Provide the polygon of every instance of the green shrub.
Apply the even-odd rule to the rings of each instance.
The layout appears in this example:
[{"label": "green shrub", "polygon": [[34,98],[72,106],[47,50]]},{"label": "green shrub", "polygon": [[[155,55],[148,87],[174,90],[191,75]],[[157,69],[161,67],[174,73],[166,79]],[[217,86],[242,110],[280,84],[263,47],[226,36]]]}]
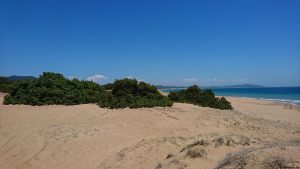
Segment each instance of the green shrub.
[{"label": "green shrub", "polygon": [[113,83],[108,83],[102,86],[106,89],[104,90],[112,90],[113,86]]},{"label": "green shrub", "polygon": [[46,72],[35,80],[19,82],[4,99],[4,104],[15,104],[38,105],[51,105],[55,104],[64,105],[73,105],[91,103],[98,103],[100,107],[115,108],[124,108],[128,107],[132,108],[149,107],[159,106],[161,107],[172,106],[173,102],[167,97],[161,95],[155,87],[149,84],[132,79],[127,79],[117,80],[112,84],[105,86],[110,88],[111,92],[105,90],[105,88],[91,81],[83,81],[76,79],[70,80],[66,78],[61,74],[48,72]]},{"label": "green shrub", "polygon": [[128,107],[130,108],[153,107],[157,106],[162,107],[169,107],[173,105],[173,102],[167,97],[163,96],[160,94],[155,86],[148,84],[144,82],[139,82],[135,79],[131,79],[127,78],[121,80],[117,80],[112,84],[110,84],[111,92],[106,99],[102,99],[98,102],[100,107],[119,108],[124,108]]},{"label": "green shrub", "polygon": [[89,81],[81,81],[76,79],[70,80],[65,78],[63,75],[55,73],[46,72],[37,79],[30,81],[25,81],[21,83],[15,88],[6,96],[5,95],[4,104],[17,104],[40,105],[50,105],[55,104],[70,105],[90,103],[96,103],[99,101],[101,93],[105,92],[103,87],[93,82]]},{"label": "green shrub", "polygon": [[232,109],[231,103],[227,101],[224,97],[220,98],[216,97],[215,96],[212,90],[208,89],[209,90],[203,90],[203,91],[197,86],[195,85],[190,87],[185,90],[183,90],[176,92],[172,92],[168,95],[169,99],[175,102],[188,103],[189,103],[205,107],[209,107],[219,109]]},{"label": "green shrub", "polygon": [[6,77],[0,77],[0,92],[7,93],[11,92],[12,91],[20,84],[27,81],[32,81],[30,80],[12,80]]}]

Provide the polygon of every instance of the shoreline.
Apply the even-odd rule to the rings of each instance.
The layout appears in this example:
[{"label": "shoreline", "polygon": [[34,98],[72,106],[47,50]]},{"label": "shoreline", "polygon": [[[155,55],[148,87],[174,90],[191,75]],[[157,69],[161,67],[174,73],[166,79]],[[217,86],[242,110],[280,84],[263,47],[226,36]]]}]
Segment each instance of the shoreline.
[{"label": "shoreline", "polygon": [[[232,97],[236,98],[251,99],[259,100],[264,101],[269,101],[274,103],[288,106],[290,105],[298,109],[300,109],[300,102],[299,100],[299,104],[293,103],[294,100],[282,99],[277,99],[261,98],[250,97],[240,96],[228,96],[220,95],[216,95],[216,97],[223,97],[228,98]],[[161,94],[165,96],[166,96],[170,93],[168,92],[163,91],[159,89],[158,89]],[[298,100],[295,101],[298,102]]]},{"label": "shoreline", "polygon": [[284,108],[291,109],[295,109],[299,111],[300,111],[300,105],[299,105],[292,103],[288,102],[284,102],[274,99],[257,98],[246,97],[234,96],[216,96],[218,97],[233,98],[243,99],[248,100],[253,100],[262,102],[266,102],[279,105],[284,106]]}]

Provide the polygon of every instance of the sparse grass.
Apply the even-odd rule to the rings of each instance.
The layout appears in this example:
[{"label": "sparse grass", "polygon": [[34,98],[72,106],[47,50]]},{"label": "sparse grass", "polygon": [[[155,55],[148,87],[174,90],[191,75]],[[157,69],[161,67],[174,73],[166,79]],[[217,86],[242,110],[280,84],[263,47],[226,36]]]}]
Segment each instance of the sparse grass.
[{"label": "sparse grass", "polygon": [[186,154],[187,157],[194,158],[202,158],[207,156],[207,151],[205,149],[197,147],[192,147],[194,148],[189,148]]},{"label": "sparse grass", "polygon": [[299,168],[294,165],[295,163],[295,161],[279,155],[272,155],[274,156],[269,156],[268,158],[263,161],[263,165],[265,169],[286,169],[295,168]]},{"label": "sparse grass", "polygon": [[277,143],[276,144],[266,145],[263,146],[258,148],[251,148],[243,149],[237,152],[233,153],[228,153],[223,160],[219,161],[218,165],[213,169],[223,169],[227,168],[234,169],[245,169],[246,165],[248,164],[252,164],[253,160],[256,164],[261,164],[263,168],[264,169],[291,169],[295,168],[296,169],[300,169],[299,165],[297,167],[298,161],[294,161],[293,159],[282,156],[276,155],[267,155],[264,160],[261,160],[257,161],[254,157],[259,154],[263,151],[267,149],[279,148],[277,149],[282,150],[284,150],[281,148],[281,144]]},{"label": "sparse grass", "polygon": [[244,136],[240,136],[240,142],[237,142],[240,144],[244,146],[249,146],[250,144],[250,140],[252,140],[248,137]]},{"label": "sparse grass", "polygon": [[224,144],[224,142],[225,142],[223,137],[220,137],[215,140],[216,143],[215,144],[216,147]]},{"label": "sparse grass", "polygon": [[186,151],[185,150],[190,148],[193,147],[200,145],[203,146],[208,146],[209,144],[210,143],[206,140],[203,139],[196,141],[188,145],[183,148],[182,148],[180,152]]},{"label": "sparse grass", "polygon": [[251,139],[245,136],[241,135],[226,135],[224,136],[220,136],[212,140],[214,143],[215,141],[215,147],[222,146],[222,145],[231,146],[237,145],[248,146],[250,145]]},{"label": "sparse grass", "polygon": [[213,169],[222,169],[228,166],[229,166],[234,169],[244,169],[247,163],[247,159],[249,154],[251,151],[251,149],[244,149],[235,153],[230,153],[226,154],[225,158],[217,164],[219,165]]}]

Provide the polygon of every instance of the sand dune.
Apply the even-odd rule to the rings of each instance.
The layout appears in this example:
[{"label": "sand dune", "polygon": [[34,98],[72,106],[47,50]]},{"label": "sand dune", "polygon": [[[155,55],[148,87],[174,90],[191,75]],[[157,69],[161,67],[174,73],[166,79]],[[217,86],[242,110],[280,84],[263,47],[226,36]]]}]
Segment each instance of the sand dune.
[{"label": "sand dune", "polygon": [[[300,161],[300,110],[287,108],[286,106],[268,101],[262,101],[251,99],[234,98],[229,98],[235,109],[231,111],[199,107],[193,105],[176,103],[172,108],[149,108],[113,110],[100,108],[96,105],[91,104],[74,106],[36,106],[14,105],[0,105],[0,169],[7,169],[113,169],[118,168],[123,169],[188,168],[203,169],[232,167],[242,162],[245,168],[263,168],[272,155],[282,156],[292,161],[294,166],[299,165],[296,161]],[[4,94],[1,94],[0,101],[2,103]]]}]

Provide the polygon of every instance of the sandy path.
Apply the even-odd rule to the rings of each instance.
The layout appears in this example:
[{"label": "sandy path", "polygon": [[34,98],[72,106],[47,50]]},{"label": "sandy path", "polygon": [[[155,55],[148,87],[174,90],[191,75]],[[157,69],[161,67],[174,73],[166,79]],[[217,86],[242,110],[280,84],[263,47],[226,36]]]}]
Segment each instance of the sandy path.
[{"label": "sandy path", "polygon": [[[171,108],[146,108],[133,110],[129,109],[115,110],[103,109],[91,104],[74,106],[41,106],[9,105],[0,105],[0,169],[7,169],[54,169],[83,169],[126,168],[130,169],[155,168],[160,162],[164,168],[176,168],[180,167],[187,168],[213,168],[226,153],[240,149],[246,145],[224,146],[216,148],[212,146],[207,146],[208,156],[204,159],[191,159],[183,157],[183,152],[179,152],[183,147],[200,138],[207,138],[212,139],[221,135],[231,135],[239,140],[240,135],[251,138],[251,145],[258,146],[263,141],[300,139],[300,112],[294,109],[285,109],[282,105],[249,99],[229,98],[235,108],[235,111],[224,111],[184,104],[176,104]],[[170,153],[176,154],[176,162],[167,161],[166,156]],[[2,103],[3,93],[0,100]]]}]

